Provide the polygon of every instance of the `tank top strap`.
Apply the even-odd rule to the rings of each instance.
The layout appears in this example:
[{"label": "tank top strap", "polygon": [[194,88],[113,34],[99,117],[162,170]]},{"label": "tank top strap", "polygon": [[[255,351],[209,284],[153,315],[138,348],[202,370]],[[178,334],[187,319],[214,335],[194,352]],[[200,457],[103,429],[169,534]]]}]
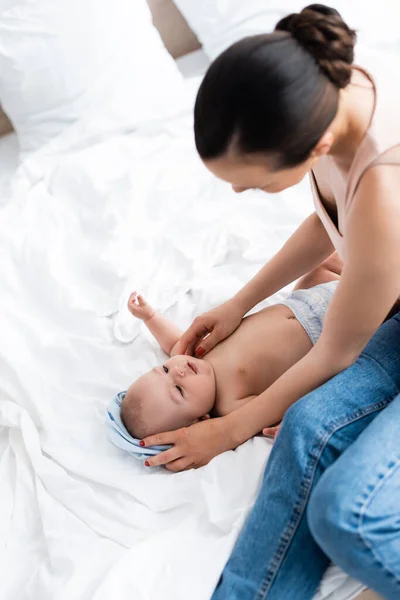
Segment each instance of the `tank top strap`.
[{"label": "tank top strap", "polygon": [[374,110],[370,125],[354,158],[349,174],[345,199],[345,208],[348,209],[357,190],[361,178],[368,168],[380,164],[400,164],[400,134],[398,122],[398,107],[396,101],[397,94],[393,86],[393,81],[388,78],[387,74],[372,76],[367,70],[361,69],[373,83],[375,92],[375,103]]},{"label": "tank top strap", "polygon": [[400,166],[400,141],[398,144],[388,149],[377,157],[371,164],[370,167],[374,166],[383,165],[387,165]]}]

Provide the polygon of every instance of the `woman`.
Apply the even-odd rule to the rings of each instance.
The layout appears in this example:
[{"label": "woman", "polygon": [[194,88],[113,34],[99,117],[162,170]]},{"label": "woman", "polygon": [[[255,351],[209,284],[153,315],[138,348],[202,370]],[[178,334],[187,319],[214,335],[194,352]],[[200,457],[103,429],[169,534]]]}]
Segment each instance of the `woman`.
[{"label": "woman", "polygon": [[330,559],[388,599],[400,599],[400,445],[398,439],[400,420],[400,315],[395,308],[400,292],[400,130],[394,72],[376,80],[363,69],[352,66],[355,35],[336,11],[321,5],[313,5],[278,22],[275,33],[247,38],[228,49],[211,65],[199,90],[195,111],[196,148],[208,169],[239,192],[255,187],[273,193],[294,185],[309,172],[316,211],[299,228],[280,251],[232,300],[196,319],[181,340],[181,351],[202,356],[237,327],[244,314],[260,301],[317,266],[336,249],[344,262],[342,277],[326,317],[321,338],[305,358],[292,367],[265,392],[230,415],[144,440],[145,445],[171,443],[174,447],[151,460],[151,465],[164,464],[173,471],[202,465],[221,452],[235,447],[274,423],[266,422],[267,407],[278,398],[285,398],[285,416],[268,463],[260,494],[218,584],[212,600],[245,600],[267,598],[271,600],[310,600]]}]

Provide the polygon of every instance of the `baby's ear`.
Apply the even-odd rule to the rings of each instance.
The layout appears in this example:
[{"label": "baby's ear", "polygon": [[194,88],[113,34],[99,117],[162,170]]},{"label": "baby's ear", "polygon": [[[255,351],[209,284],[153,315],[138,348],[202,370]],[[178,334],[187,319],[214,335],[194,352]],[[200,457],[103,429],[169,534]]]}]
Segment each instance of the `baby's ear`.
[{"label": "baby's ear", "polygon": [[208,414],[205,415],[199,418],[192,421],[191,425],[192,425],[201,421],[202,421],[210,419],[210,415]]}]

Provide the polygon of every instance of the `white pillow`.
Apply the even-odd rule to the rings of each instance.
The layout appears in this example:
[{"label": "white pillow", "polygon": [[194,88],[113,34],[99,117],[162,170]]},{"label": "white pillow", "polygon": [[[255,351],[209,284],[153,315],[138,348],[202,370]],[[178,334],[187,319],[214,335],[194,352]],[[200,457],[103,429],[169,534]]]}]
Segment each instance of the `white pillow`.
[{"label": "white pillow", "polygon": [[[205,51],[212,60],[230,45],[246,36],[271,32],[281,18],[292,12],[297,12],[312,2],[293,0],[204,0],[200,1],[188,0],[173,0],[201,42]],[[326,4],[337,9],[350,26],[358,30],[360,41],[378,49],[400,52],[400,38],[398,25],[400,21],[400,2],[396,0],[381,0],[374,5],[367,6],[365,0],[327,0]]]},{"label": "white pillow", "polygon": [[145,0],[0,0],[0,103],[16,129],[22,152],[35,150],[63,131],[70,124],[83,117],[91,118],[98,128],[125,125],[133,126],[148,119],[161,118],[181,110],[185,103],[184,82],[173,60],[164,47],[157,31],[152,25],[150,12]]},{"label": "white pillow", "polygon": [[268,0],[203,0],[199,2],[191,0],[173,0],[202,44],[205,52],[212,60],[233,43],[244,37],[271,31],[279,19],[288,14],[287,2],[276,0],[272,2]]}]

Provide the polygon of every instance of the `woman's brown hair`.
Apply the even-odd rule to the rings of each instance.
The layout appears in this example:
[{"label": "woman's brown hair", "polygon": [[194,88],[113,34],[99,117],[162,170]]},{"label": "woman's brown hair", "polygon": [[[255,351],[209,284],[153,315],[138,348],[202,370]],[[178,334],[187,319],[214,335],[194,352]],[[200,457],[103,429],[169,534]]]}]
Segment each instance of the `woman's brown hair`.
[{"label": "woman's brown hair", "polygon": [[279,21],[273,33],[248,37],[234,44],[219,56],[210,66],[199,89],[195,107],[195,137],[197,149],[202,159],[207,160],[220,157],[230,150],[239,154],[265,153],[274,156],[276,169],[293,166],[306,160],[312,150],[336,115],[340,90],[350,82],[356,35],[354,30],[349,28],[336,10],[320,4],[313,4],[305,8],[299,13],[291,14]]}]

